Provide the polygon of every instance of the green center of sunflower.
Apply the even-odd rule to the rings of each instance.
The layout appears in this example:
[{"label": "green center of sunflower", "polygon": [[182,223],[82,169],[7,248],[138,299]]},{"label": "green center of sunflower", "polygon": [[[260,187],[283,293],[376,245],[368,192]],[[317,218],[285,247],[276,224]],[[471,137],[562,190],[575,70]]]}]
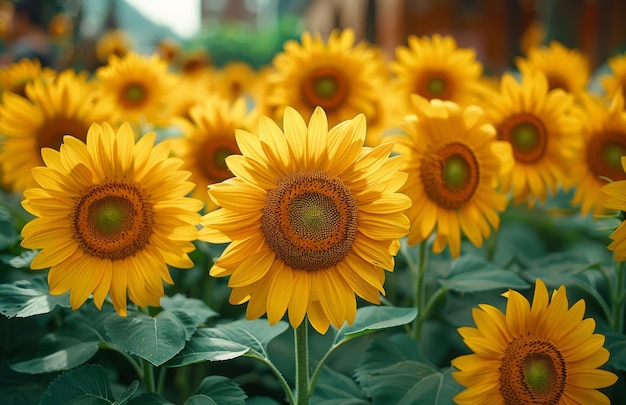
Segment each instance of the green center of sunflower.
[{"label": "green center of sunflower", "polygon": [[444,160],[443,177],[445,183],[455,188],[461,188],[466,184],[470,177],[470,166],[464,157],[460,155],[453,155]]},{"label": "green center of sunflower", "polygon": [[86,254],[105,260],[119,260],[134,255],[145,247],[149,242],[153,229],[153,213],[152,206],[143,190],[134,184],[117,181],[113,181],[92,186],[86,190],[76,199],[73,212],[71,216],[73,236]]},{"label": "green center of sunflower", "polygon": [[132,213],[128,209],[126,200],[115,197],[112,197],[103,199],[93,204],[92,208],[93,212],[92,215],[94,219],[95,227],[101,234],[114,234],[119,232],[126,226],[128,226],[128,222]]},{"label": "green center of sunflower", "polygon": [[500,389],[506,405],[516,405],[532,403],[537,403],[549,405],[557,405],[565,389],[567,376],[565,359],[560,351],[550,341],[527,334],[513,339],[508,346],[501,361],[500,372]]},{"label": "green center of sunflower", "polygon": [[602,159],[609,168],[613,171],[615,170],[618,171],[622,170],[621,157],[626,155],[626,147],[623,143],[615,142],[608,142],[605,146],[602,152]]},{"label": "green center of sunflower", "polygon": [[304,101],[311,107],[322,106],[327,112],[336,109],[343,105],[348,97],[349,91],[349,79],[340,69],[329,66],[323,66],[313,70],[302,80],[301,89],[301,95]]},{"label": "green center of sunflower", "polygon": [[279,181],[276,188],[268,191],[266,202],[261,220],[261,228],[267,243],[275,252],[277,257],[294,269],[313,271],[325,269],[337,264],[350,252],[356,235],[358,216],[357,204],[351,192],[339,178],[331,178],[326,172],[305,171],[288,174]]},{"label": "green center of sunflower", "polygon": [[319,97],[324,98],[328,98],[333,97],[336,92],[338,88],[338,82],[336,78],[332,76],[321,77],[317,78],[314,82],[314,87],[316,92]]},{"label": "green center of sunflower", "polygon": [[479,164],[475,154],[468,146],[459,142],[454,142],[426,154],[423,159],[420,173],[420,177],[423,184],[425,193],[429,199],[441,207],[449,209],[455,209],[459,208],[471,200],[479,184],[480,178]]},{"label": "green center of sunflower", "polygon": [[196,158],[203,173],[206,177],[210,184],[220,182],[233,176],[226,163],[226,158],[233,154],[239,154],[240,152],[235,139],[231,134],[226,135],[218,135],[207,137],[205,142],[196,150]]},{"label": "green center of sunflower", "polygon": [[126,94],[127,99],[132,102],[136,102],[142,100],[144,96],[144,91],[143,86],[136,84],[132,84],[127,87],[125,92]]},{"label": "green center of sunflower", "polygon": [[427,90],[429,94],[433,97],[441,96],[445,92],[446,88],[446,84],[444,80],[440,78],[433,78],[429,80],[428,81],[426,87]]},{"label": "green center of sunflower", "polygon": [[499,132],[500,138],[507,141],[511,144],[516,161],[527,164],[534,163],[539,160],[544,156],[547,146],[547,131],[542,121],[536,116],[529,114],[519,114],[510,117],[502,123]]}]

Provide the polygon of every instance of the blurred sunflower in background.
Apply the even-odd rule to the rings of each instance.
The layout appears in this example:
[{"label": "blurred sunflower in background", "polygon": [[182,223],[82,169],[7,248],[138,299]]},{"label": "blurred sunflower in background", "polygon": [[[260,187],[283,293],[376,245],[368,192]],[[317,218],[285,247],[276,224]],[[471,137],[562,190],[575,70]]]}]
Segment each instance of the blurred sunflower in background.
[{"label": "blurred sunflower in background", "polygon": [[580,132],[580,115],[573,113],[575,107],[573,96],[561,89],[549,90],[546,76],[537,69],[522,73],[520,83],[509,73],[504,73],[501,79],[499,91],[484,100],[482,104],[485,110],[485,117],[496,129],[499,139],[509,142],[513,151],[514,167],[510,175],[503,177],[503,191],[512,191],[512,196],[516,204],[528,201],[529,206],[533,207],[537,199],[544,203],[550,190],[553,195],[560,185],[566,187],[571,186],[571,174],[572,165],[583,147]]},{"label": "blurred sunflower in background", "polygon": [[574,173],[573,178],[576,185],[575,193],[572,200],[572,205],[580,205],[581,214],[585,215],[590,212],[597,216],[605,211],[604,204],[606,196],[600,189],[609,181],[617,181],[626,180],[626,176],[621,164],[621,156],[626,155],[626,114],[624,110],[624,100],[618,91],[608,107],[604,99],[584,93],[581,98],[582,114],[581,122],[584,145],[580,158],[574,166]]},{"label": "blurred sunflower in background", "polygon": [[479,91],[482,87],[480,79],[483,71],[482,64],[477,60],[475,50],[467,48],[458,48],[454,37],[436,35],[419,37],[412,35],[407,38],[408,46],[396,46],[396,59],[390,62],[390,68],[395,75],[393,82],[401,95],[406,111],[412,111],[411,95],[416,94],[428,100],[437,99],[452,101],[463,106],[473,103]]},{"label": "blurred sunflower in background", "polygon": [[406,174],[398,171],[402,157],[389,157],[393,144],[389,143],[375,148],[363,148],[367,128],[363,114],[329,129],[327,118],[322,108],[315,108],[307,127],[299,112],[289,107],[285,111],[282,130],[268,116],[259,118],[259,136],[237,129],[236,140],[243,155],[231,155],[225,160],[234,177],[209,187],[209,195],[221,208],[203,216],[198,239],[213,243],[230,243],[210,271],[210,275],[216,277],[230,276],[228,284],[232,289],[229,300],[232,305],[247,303],[246,318],[255,319],[266,313],[270,324],[276,324],[288,310],[289,323],[296,329],[306,317],[318,332],[325,333],[331,324],[340,328],[345,322],[352,323],[356,315],[356,295],[372,303],[380,303],[380,293],[384,293],[385,270],[394,270],[394,256],[400,248],[398,239],[407,234],[410,220],[403,213],[410,205],[410,198],[397,192],[407,178]]},{"label": "blurred sunflower in background", "polygon": [[54,77],[58,74],[54,69],[47,67],[42,67],[39,59],[33,59],[23,58],[18,62],[12,63],[8,65],[0,67],[0,92],[8,91],[26,97],[25,89],[27,84],[35,80],[47,80]]},{"label": "blurred sunflower in background", "polygon": [[[606,199],[604,202],[604,208],[626,212],[626,196],[624,192],[626,188],[626,180],[619,180],[608,183],[601,188],[601,192],[605,194]],[[615,231],[611,233],[610,238],[613,241],[609,244],[608,249],[614,252],[614,257],[616,261],[626,261],[626,227],[624,222],[622,221]],[[626,156],[621,156],[620,159],[623,172],[626,172]]]},{"label": "blurred sunflower in background", "polygon": [[26,86],[26,98],[10,92],[3,92],[0,110],[0,166],[2,170],[4,183],[10,190],[22,190],[36,185],[31,174],[31,168],[42,165],[41,148],[50,148],[58,150],[65,135],[71,135],[84,141],[90,125],[94,122],[112,121],[115,115],[113,110],[100,102],[87,78],[87,73],[75,73],[72,69],[61,72],[55,77],[48,80],[35,80]]},{"label": "blurred sunflower in background", "polygon": [[458,330],[467,345],[474,353],[455,358],[452,363],[459,371],[453,373],[453,377],[467,388],[453,398],[458,405],[553,404],[610,404],[609,399],[597,389],[611,386],[618,379],[615,374],[598,368],[608,361],[610,352],[603,347],[605,337],[600,334],[594,334],[595,322],[593,318],[582,319],[585,313],[585,301],[581,299],[569,308],[566,289],[563,285],[551,295],[542,281],[537,279],[532,304],[517,291],[511,290],[503,294],[508,299],[505,314],[492,305],[482,304],[471,312],[477,327],[462,327]]},{"label": "blurred sunflower in background", "polygon": [[202,202],[185,196],[195,185],[188,181],[189,173],[180,169],[182,160],[169,157],[170,150],[164,142],[155,146],[155,133],[148,133],[136,142],[132,127],[125,122],[117,132],[108,123],[91,125],[85,142],[67,135],[59,151],[48,148],[41,149],[45,166],[32,169],[37,185],[24,192],[23,207],[36,217],[22,228],[22,247],[41,250],[31,262],[31,269],[49,269],[48,278],[51,294],[58,295],[70,291],[70,305],[76,310],[93,294],[94,303],[100,310],[108,293],[116,310],[122,316],[127,315],[127,292],[131,301],[140,306],[158,306],[164,292],[163,281],[173,284],[167,265],[188,269],[194,264],[187,254],[195,249],[193,242],[196,238]]},{"label": "blurred sunflower in background", "polygon": [[96,56],[99,61],[104,64],[108,64],[109,57],[114,56],[119,58],[123,57],[133,50],[133,41],[129,34],[125,31],[120,29],[110,29],[101,34],[96,44]]},{"label": "blurred sunflower in background", "polygon": [[453,258],[459,257],[461,246],[461,231],[476,246],[482,246],[483,239],[491,234],[490,226],[497,229],[500,222],[498,214],[506,209],[507,199],[497,190],[499,178],[511,171],[511,149],[508,143],[497,140],[495,129],[484,122],[482,109],[474,106],[463,108],[452,102],[437,100],[429,100],[413,95],[413,115],[407,117],[402,125],[403,134],[391,137],[396,143],[395,150],[404,157],[401,169],[409,174],[408,182],[399,190],[411,197],[412,205],[406,212],[412,223],[408,239],[409,245],[421,243],[437,230],[432,250],[439,254],[448,244]]},{"label": "blurred sunflower in background", "polygon": [[611,74],[601,75],[600,80],[605,93],[610,97],[614,97],[615,93],[621,92],[623,99],[626,99],[626,53],[610,58],[607,62],[610,68]]},{"label": "blurred sunflower in background", "polygon": [[283,52],[276,55],[272,62],[275,72],[270,78],[272,82],[267,95],[265,115],[274,110],[274,118],[280,117],[285,106],[291,106],[304,116],[309,116],[318,105],[326,112],[331,127],[362,112],[367,117],[375,111],[374,105],[382,80],[379,74],[377,59],[378,55],[364,42],[355,45],[354,33],[350,28],[342,31],[334,30],[326,42],[319,36],[306,32],[302,34],[301,43],[291,40],[285,43]]},{"label": "blurred sunflower in background", "polygon": [[525,71],[536,68],[543,72],[546,76],[549,90],[560,88],[570,93],[579,94],[585,90],[590,79],[590,72],[589,63],[587,59],[579,50],[567,48],[557,41],[553,41],[547,46],[539,46],[530,48],[528,55],[524,58],[520,57],[516,58],[515,62],[520,71]]},{"label": "blurred sunflower in background", "polygon": [[161,59],[157,54],[146,56],[131,52],[122,57],[112,55],[109,59],[107,65],[97,69],[96,74],[98,86],[98,96],[112,108],[114,108],[121,121],[128,121],[135,125],[146,126],[154,126],[165,125],[170,118],[171,92],[176,84],[176,76],[168,71],[167,62]]},{"label": "blurred sunflower in background", "polygon": [[193,173],[191,179],[197,185],[193,196],[206,202],[206,210],[212,210],[218,207],[211,200],[207,193],[207,186],[227,179],[233,176],[226,164],[226,158],[231,155],[241,153],[235,138],[235,129],[256,130],[256,119],[254,111],[248,112],[245,98],[240,98],[233,103],[219,96],[214,95],[189,110],[189,119],[180,118],[173,122],[181,129],[183,136],[169,139],[173,152],[184,161],[183,168]]}]

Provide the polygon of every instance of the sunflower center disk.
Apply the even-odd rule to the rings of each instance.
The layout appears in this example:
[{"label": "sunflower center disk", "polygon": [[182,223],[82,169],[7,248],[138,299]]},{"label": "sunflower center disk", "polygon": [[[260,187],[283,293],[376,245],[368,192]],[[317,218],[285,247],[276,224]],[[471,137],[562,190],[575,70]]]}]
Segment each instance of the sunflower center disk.
[{"label": "sunflower center disk", "polygon": [[59,150],[65,135],[71,135],[84,141],[88,130],[88,125],[75,119],[62,117],[57,117],[45,121],[38,130],[38,142],[40,148],[47,147]]},{"label": "sunflower center disk", "polygon": [[235,140],[232,136],[218,136],[208,138],[197,151],[197,161],[200,162],[204,173],[211,183],[220,182],[233,176],[229,170],[226,163],[226,158],[233,154],[239,154],[240,152]]},{"label": "sunflower center disk", "polygon": [[357,203],[350,191],[340,179],[332,178],[324,172],[307,171],[288,174],[279,181],[277,187],[269,191],[263,211],[261,229],[268,244],[285,263],[294,269],[311,271],[320,270],[336,265],[350,252],[356,235],[358,215]]},{"label": "sunflower center disk", "polygon": [[73,235],[85,253],[101,259],[112,260],[119,260],[133,255],[144,248],[148,243],[153,230],[153,213],[151,204],[149,203],[143,190],[132,184],[115,181],[93,186],[85,191],[76,201],[72,218],[72,227]]},{"label": "sunflower center disk", "polygon": [[558,404],[561,396],[565,389],[567,376],[565,359],[559,350],[549,341],[529,335],[524,335],[513,340],[508,346],[502,359],[500,370],[500,389],[507,405],[534,403],[547,405]]},{"label": "sunflower center disk", "polygon": [[308,78],[305,79],[302,88],[303,98],[313,107],[319,106],[323,107],[326,111],[335,109],[343,105],[347,97],[349,89],[347,79],[343,73],[336,69],[328,67],[324,67],[315,70],[309,74]]},{"label": "sunflower center disk", "polygon": [[440,78],[433,78],[428,81],[426,85],[426,89],[431,98],[436,98],[441,97],[444,93],[446,89],[446,84],[444,80]]},{"label": "sunflower center disk", "polygon": [[130,104],[136,106],[142,104],[145,99],[146,89],[141,84],[133,83],[128,85],[125,89],[124,93],[126,101]]},{"label": "sunflower center disk", "polygon": [[454,142],[426,155],[422,163],[421,178],[426,195],[439,206],[449,209],[457,209],[470,200],[475,192],[480,180],[479,165],[474,153],[465,144]]},{"label": "sunflower center disk", "polygon": [[528,164],[533,163],[539,160],[544,156],[547,146],[547,132],[545,127],[541,121],[536,117],[531,115],[523,114],[524,115],[513,116],[503,123],[501,130],[501,138],[507,141],[511,144],[516,161]]}]

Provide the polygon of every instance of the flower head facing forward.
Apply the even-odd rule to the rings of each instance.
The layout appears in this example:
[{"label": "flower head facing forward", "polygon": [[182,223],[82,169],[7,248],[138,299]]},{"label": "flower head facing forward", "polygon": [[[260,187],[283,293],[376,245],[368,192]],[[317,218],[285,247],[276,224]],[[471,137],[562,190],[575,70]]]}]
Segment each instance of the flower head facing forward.
[{"label": "flower head facing forward", "polygon": [[[624,192],[626,188],[626,180],[620,180],[608,183],[601,188],[601,192],[603,193],[605,198],[603,206],[606,208],[613,210],[626,211],[626,196]],[[608,247],[608,249],[614,252],[615,261],[626,261],[626,227],[623,221],[610,236],[612,240]],[[626,173],[626,156],[622,156],[621,161],[622,171]]]},{"label": "flower head facing forward", "polygon": [[593,318],[583,319],[586,304],[582,299],[569,308],[565,286],[561,286],[550,298],[546,286],[541,280],[537,280],[532,305],[519,292],[511,290],[503,295],[509,299],[505,313],[490,305],[483,304],[472,312],[477,327],[463,327],[458,329],[465,342],[474,353],[453,359],[453,366],[460,370],[452,374],[454,378],[467,388],[454,398],[456,404],[489,404],[502,405],[539,403],[544,404],[609,404],[609,399],[596,389],[611,386],[618,378],[611,372],[597,369],[609,359],[609,352],[603,347],[604,335],[594,334],[595,322]]},{"label": "flower head facing forward", "polygon": [[31,269],[49,269],[48,278],[51,293],[57,295],[70,291],[70,302],[73,309],[80,307],[92,293],[96,307],[101,308],[108,292],[119,315],[126,315],[127,291],[131,301],[140,306],[157,305],[164,292],[162,280],[173,284],[167,265],[183,268],[194,266],[187,254],[193,250],[200,216],[198,212],[202,205],[200,201],[185,197],[195,185],[187,180],[189,173],[179,169],[182,163],[179,159],[168,157],[169,150],[165,143],[154,146],[155,133],[146,134],[137,142],[130,126],[126,123],[116,132],[107,124],[90,126],[86,143],[67,135],[59,151],[47,147],[41,151],[46,166],[33,168],[33,175],[39,186],[25,191],[24,208],[37,217],[22,228],[22,247],[41,250],[31,262]]},{"label": "flower head facing forward", "polygon": [[411,198],[413,203],[407,212],[412,224],[408,240],[409,244],[421,243],[437,229],[437,233],[433,247],[435,252],[440,252],[449,244],[452,257],[459,257],[461,244],[461,230],[475,246],[481,246],[483,239],[489,236],[491,226],[497,229],[499,225],[499,212],[505,211],[506,197],[497,191],[498,179],[511,169],[511,148],[506,142],[497,141],[494,127],[482,123],[483,111],[476,107],[461,108],[453,102],[437,100],[428,101],[418,96],[413,97],[413,110],[416,114],[408,117],[402,126],[405,134],[394,136],[397,152],[406,157],[401,168],[409,174],[409,178],[401,190]]},{"label": "flower head facing forward", "polygon": [[398,171],[401,157],[388,158],[392,150],[392,143],[373,148],[364,148],[365,118],[363,114],[329,129],[326,115],[321,108],[315,109],[308,125],[294,109],[286,108],[282,131],[269,117],[261,117],[258,136],[238,129],[235,135],[242,155],[231,155],[225,161],[235,177],[209,187],[209,195],[221,208],[203,216],[199,239],[214,243],[230,243],[209,273],[216,277],[230,276],[229,285],[232,289],[229,302],[236,304],[248,303],[246,314],[250,320],[266,314],[271,324],[278,322],[287,310],[290,324],[296,328],[306,316],[316,330],[324,334],[331,323],[339,328],[345,321],[353,322],[356,312],[355,294],[370,302],[379,303],[385,277],[383,272],[394,268],[393,256],[399,248],[398,239],[407,234],[409,223],[403,212],[410,204],[409,198],[397,192],[406,179],[406,175]]}]

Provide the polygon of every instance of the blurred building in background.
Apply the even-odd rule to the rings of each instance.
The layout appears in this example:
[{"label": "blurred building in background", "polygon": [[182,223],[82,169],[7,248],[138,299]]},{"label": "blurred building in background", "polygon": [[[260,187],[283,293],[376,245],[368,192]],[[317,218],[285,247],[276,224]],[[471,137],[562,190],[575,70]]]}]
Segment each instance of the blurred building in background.
[{"label": "blurred building in background", "polygon": [[[77,0],[18,0],[33,3],[39,2],[46,16],[44,25],[59,49],[58,67],[65,65],[91,69],[99,63],[95,55],[95,44],[106,31],[117,29],[127,31],[135,49],[140,52],[153,52],[160,40],[174,40],[187,50],[203,48],[210,53],[213,63],[222,64],[237,58],[257,67],[269,64],[275,53],[280,51],[285,40],[299,37],[303,30],[315,31],[326,37],[332,29],[351,27],[359,40],[365,40],[378,45],[388,58],[393,58],[395,46],[406,43],[407,35],[448,34],[454,36],[460,47],[474,47],[487,72],[498,73],[512,66],[515,56],[521,55],[527,47],[556,40],[568,47],[577,47],[589,57],[590,64],[594,69],[612,55],[626,51],[626,25],[622,20],[626,12],[626,1],[620,0],[149,0],[121,0],[99,1]],[[0,0],[0,52],[9,50],[12,7],[17,0]]]}]

